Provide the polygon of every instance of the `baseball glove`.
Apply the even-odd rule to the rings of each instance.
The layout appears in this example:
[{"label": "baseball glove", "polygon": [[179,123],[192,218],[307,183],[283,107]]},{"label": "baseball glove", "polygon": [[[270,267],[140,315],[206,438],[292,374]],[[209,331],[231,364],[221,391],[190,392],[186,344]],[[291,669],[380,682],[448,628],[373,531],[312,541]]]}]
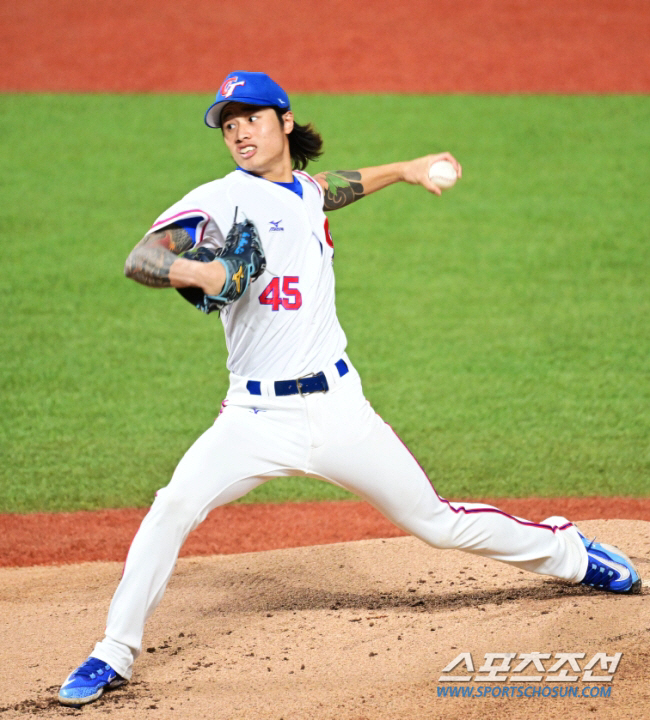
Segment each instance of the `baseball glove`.
[{"label": "baseball glove", "polygon": [[266,264],[264,253],[256,226],[249,220],[233,224],[227,236],[224,247],[214,250],[204,246],[194,247],[179,256],[183,258],[201,262],[220,261],[226,270],[226,280],[222,291],[217,295],[207,295],[201,288],[195,287],[177,288],[178,292],[198,309],[207,314],[214,311],[221,311],[225,306],[234,302],[244,294],[250,283],[257,279],[265,270]]}]

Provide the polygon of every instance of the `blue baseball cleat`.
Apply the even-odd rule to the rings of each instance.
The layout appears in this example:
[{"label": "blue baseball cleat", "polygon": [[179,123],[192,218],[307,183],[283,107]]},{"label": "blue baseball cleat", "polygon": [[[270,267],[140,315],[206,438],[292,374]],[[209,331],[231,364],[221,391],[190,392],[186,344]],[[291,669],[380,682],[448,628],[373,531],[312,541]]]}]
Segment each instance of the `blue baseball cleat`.
[{"label": "blue baseball cleat", "polygon": [[630,559],[616,547],[606,544],[597,543],[595,539],[590,542],[579,532],[588,554],[588,568],[585,576],[581,583],[601,590],[618,593],[641,594],[642,582],[641,577]]},{"label": "blue baseball cleat", "polygon": [[66,705],[78,706],[95,701],[103,694],[104,690],[116,687],[126,682],[112,667],[103,661],[90,656],[85,662],[69,675],[59,691],[59,702]]}]

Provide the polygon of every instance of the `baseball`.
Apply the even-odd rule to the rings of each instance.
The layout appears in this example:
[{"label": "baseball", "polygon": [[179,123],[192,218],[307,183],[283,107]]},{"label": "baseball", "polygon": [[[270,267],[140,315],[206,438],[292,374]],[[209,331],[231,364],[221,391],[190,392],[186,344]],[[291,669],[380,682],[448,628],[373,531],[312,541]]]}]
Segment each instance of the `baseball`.
[{"label": "baseball", "polygon": [[429,169],[429,177],[431,181],[441,189],[447,189],[452,187],[456,182],[458,178],[456,171],[452,163],[446,160],[440,160],[433,163]]}]

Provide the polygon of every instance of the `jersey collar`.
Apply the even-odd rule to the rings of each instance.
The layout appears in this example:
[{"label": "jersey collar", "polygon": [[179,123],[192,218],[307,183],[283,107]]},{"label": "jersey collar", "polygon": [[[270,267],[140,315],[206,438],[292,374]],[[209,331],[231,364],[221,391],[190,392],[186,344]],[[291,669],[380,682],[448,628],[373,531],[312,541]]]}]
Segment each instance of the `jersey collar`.
[{"label": "jersey collar", "polygon": [[[274,184],[287,189],[294,193],[301,198],[303,197],[303,189],[302,185],[295,175],[293,177],[293,181],[288,183],[282,182],[268,181]],[[265,179],[238,166],[237,165],[237,169],[249,175],[265,180]]]}]

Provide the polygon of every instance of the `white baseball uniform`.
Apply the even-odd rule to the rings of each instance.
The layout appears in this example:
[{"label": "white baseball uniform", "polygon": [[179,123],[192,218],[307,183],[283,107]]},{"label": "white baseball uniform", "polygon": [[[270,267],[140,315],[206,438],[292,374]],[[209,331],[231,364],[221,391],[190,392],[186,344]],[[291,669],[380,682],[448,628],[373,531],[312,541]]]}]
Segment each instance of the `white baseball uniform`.
[{"label": "white baseball uniform", "polygon": [[[241,497],[272,477],[301,475],[321,479],[345,488],[369,502],[400,528],[437,548],[455,548],[503,561],[531,571],[580,583],[587,569],[587,553],[573,525],[563,518],[551,518],[543,524],[528,522],[482,504],[449,502],[439,496],[420,465],[391,428],[375,413],[363,394],[359,376],[345,352],[346,338],[335,314],[333,249],[320,186],[306,173],[294,172],[298,192],[238,170],[196,189],[160,216],[153,229],[197,217],[196,240],[221,245],[235,217],[251,219],[257,226],[267,260],[267,269],[241,298],[221,313],[229,354],[230,386],[217,421],[188,449],[167,486],[159,491],[130,548],[122,579],[112,601],[104,640],[97,644],[91,654],[109,664],[127,680],[140,650],[145,622],[160,601],[184,541],[212,509]],[[320,373],[302,383],[316,382],[322,391],[309,394],[280,394],[295,383],[282,383]]]}]

